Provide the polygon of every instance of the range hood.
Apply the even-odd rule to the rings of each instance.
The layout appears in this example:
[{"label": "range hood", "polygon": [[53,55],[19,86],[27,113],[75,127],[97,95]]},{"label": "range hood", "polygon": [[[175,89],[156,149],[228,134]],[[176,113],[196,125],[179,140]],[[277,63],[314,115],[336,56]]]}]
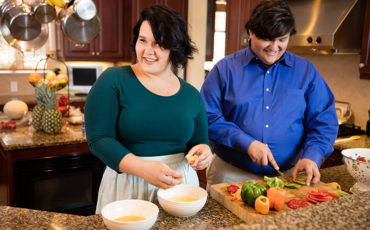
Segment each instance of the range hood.
[{"label": "range hood", "polygon": [[297,33],[290,38],[288,49],[289,51],[300,54],[329,54],[352,53],[360,53],[362,40],[362,34],[364,23],[366,4],[366,0],[287,0],[288,4],[295,18],[296,27]]}]

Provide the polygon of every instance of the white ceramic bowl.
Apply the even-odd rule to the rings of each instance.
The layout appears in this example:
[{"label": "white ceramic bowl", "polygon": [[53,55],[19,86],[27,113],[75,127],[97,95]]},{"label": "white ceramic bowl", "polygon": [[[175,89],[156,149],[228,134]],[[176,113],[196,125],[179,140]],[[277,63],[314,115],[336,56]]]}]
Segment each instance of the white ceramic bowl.
[{"label": "white ceramic bowl", "polygon": [[[350,190],[351,192],[364,191],[370,191],[370,148],[354,148],[350,149],[346,149],[342,151],[343,158],[345,163],[347,167],[347,171],[351,174],[351,176],[355,178],[357,182]],[[356,160],[360,157],[364,158],[366,162]]]},{"label": "white ceramic bowl", "polygon": [[[131,199],[127,200],[121,200],[110,203],[104,206],[101,213],[103,218],[103,220],[108,229],[113,230],[146,230],[151,228],[154,224],[157,218],[159,212],[159,208],[154,204],[148,201]],[[115,221],[116,218],[130,215],[141,216],[146,219],[141,221],[129,222]]]},{"label": "white ceramic bowl", "polygon": [[[175,216],[182,217],[187,217],[192,216],[202,209],[206,202],[208,193],[203,188],[196,186],[191,185],[181,184],[165,190],[160,189],[157,194],[159,203],[164,210],[170,214]],[[182,197],[185,196],[190,197],[198,199],[196,201],[186,202],[181,202],[169,200],[172,198],[177,197]]]}]

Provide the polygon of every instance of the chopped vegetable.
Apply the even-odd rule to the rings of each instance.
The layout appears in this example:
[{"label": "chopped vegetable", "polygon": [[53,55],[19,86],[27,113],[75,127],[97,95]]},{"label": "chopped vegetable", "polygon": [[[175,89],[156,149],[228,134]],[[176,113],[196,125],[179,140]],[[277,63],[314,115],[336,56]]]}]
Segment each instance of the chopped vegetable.
[{"label": "chopped vegetable", "polygon": [[239,188],[239,186],[235,185],[230,185],[227,187],[227,191],[231,194],[235,193]]},{"label": "chopped vegetable", "polygon": [[270,178],[271,177],[264,176],[264,180],[270,188],[271,187],[276,187],[283,188],[284,186],[284,182],[280,179],[278,177],[274,177]]},{"label": "chopped vegetable", "polygon": [[339,197],[339,196],[329,192],[325,190],[318,189],[318,191],[311,190],[307,195],[306,198],[309,201],[316,204],[323,202],[329,201],[334,199],[338,199]]},{"label": "chopped vegetable", "polygon": [[241,197],[244,202],[249,205],[253,207],[254,207],[255,203],[255,200],[261,195],[266,195],[266,187],[262,184],[253,181],[249,181],[245,183],[244,183],[241,189]]},{"label": "chopped vegetable", "polygon": [[300,186],[295,184],[284,183],[284,187],[286,187],[292,189],[296,189],[300,188]]},{"label": "chopped vegetable", "polygon": [[258,197],[255,201],[255,210],[259,213],[264,214],[268,214],[269,212],[270,205],[269,203],[269,199],[265,196],[262,195]]},{"label": "chopped vegetable", "polygon": [[291,200],[287,203],[288,207],[292,209],[296,209],[305,207],[309,206],[309,203],[303,200],[293,199]]},{"label": "chopped vegetable", "polygon": [[341,186],[336,182],[333,182],[325,184],[331,187],[336,189],[341,190]]},{"label": "chopped vegetable", "polygon": [[342,197],[349,196],[349,194],[338,192],[333,192],[333,194],[338,195],[336,196]]},{"label": "chopped vegetable", "polygon": [[287,197],[287,194],[285,190],[281,188],[277,187],[272,187],[267,190],[267,197],[269,198],[270,204],[270,208],[273,208],[278,211],[282,210],[282,209]]},{"label": "chopped vegetable", "polygon": [[297,178],[293,180],[295,183],[303,185],[306,185],[306,182],[307,178]]}]

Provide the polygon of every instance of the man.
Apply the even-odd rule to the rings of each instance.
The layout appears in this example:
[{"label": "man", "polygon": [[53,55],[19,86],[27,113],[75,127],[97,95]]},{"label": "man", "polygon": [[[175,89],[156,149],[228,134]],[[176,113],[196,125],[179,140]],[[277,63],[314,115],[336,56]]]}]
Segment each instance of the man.
[{"label": "man", "polygon": [[320,179],[319,167],[325,159],[332,151],[338,128],[334,96],[317,70],[310,62],[303,58],[286,51],[290,36],[295,33],[294,17],[285,1],[270,0],[262,2],[254,9],[250,18],[245,27],[250,38],[249,47],[224,58],[216,64],[207,77],[200,91],[206,107],[209,124],[209,136],[213,143],[216,156],[207,172],[207,179],[208,185],[256,178],[265,175],[276,175],[275,170],[288,171],[295,178],[298,172],[305,171],[307,175],[306,184],[317,183]]}]

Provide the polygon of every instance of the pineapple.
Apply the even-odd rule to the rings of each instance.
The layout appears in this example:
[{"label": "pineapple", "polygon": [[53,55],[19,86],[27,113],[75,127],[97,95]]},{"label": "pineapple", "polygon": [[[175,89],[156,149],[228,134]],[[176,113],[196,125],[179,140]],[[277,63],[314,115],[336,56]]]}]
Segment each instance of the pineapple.
[{"label": "pineapple", "polygon": [[43,100],[44,98],[45,107],[45,111],[42,118],[42,125],[43,131],[49,134],[53,134],[58,133],[61,131],[62,125],[62,115],[60,111],[56,109],[56,98],[55,89],[52,89],[48,87],[46,87],[44,91]]},{"label": "pineapple", "polygon": [[37,131],[41,131],[43,130],[42,125],[42,118],[45,111],[45,98],[44,96],[48,87],[46,84],[40,83],[35,85],[35,96],[37,104],[33,109],[32,120],[32,124]]}]

